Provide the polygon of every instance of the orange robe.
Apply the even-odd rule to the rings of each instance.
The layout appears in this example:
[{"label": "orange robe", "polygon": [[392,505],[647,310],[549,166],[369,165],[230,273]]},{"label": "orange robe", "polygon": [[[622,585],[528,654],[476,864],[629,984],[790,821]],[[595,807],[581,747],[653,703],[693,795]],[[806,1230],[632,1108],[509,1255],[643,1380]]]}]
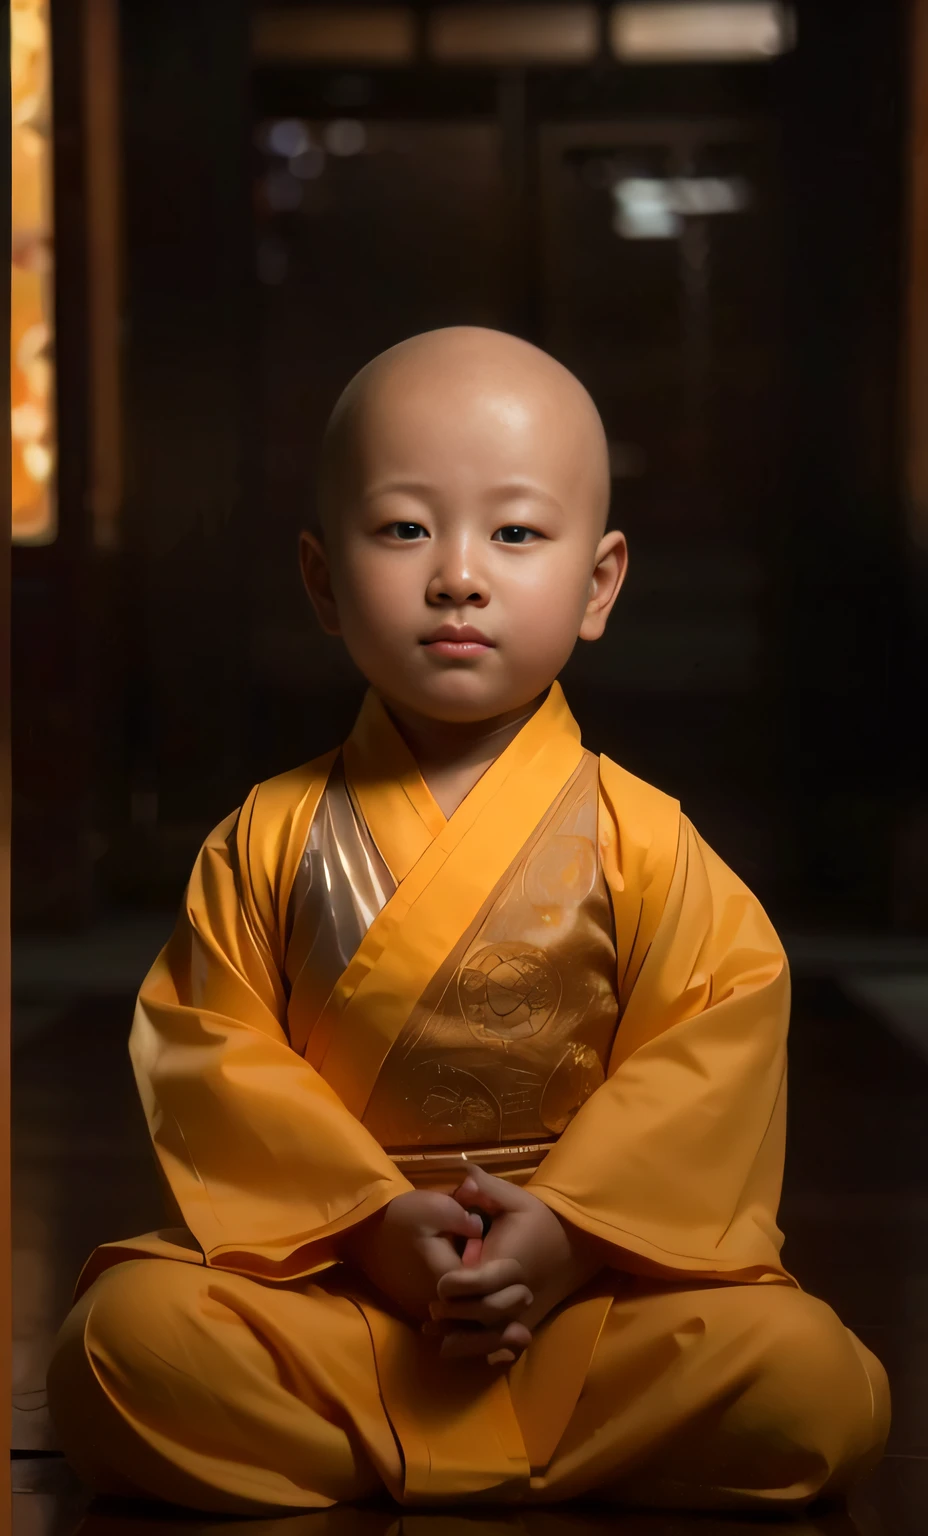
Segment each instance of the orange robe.
[{"label": "orange robe", "polygon": [[[780,943],[756,900],[700,839],[674,801],[585,749],[557,684],[544,704],[446,822],[379,701],[371,694],[344,749],[258,787],[203,845],[174,934],[142,987],[130,1042],[134,1071],[178,1227],[98,1248],[85,1267],[48,1376],[51,1408],[70,1459],[99,1488],[236,1514],[324,1506],[385,1489],[404,1506],[448,1501],[545,1502],[581,1495],[687,1507],[800,1506],[845,1486],[878,1456],[888,1425],[883,1369],[822,1303],[805,1295],[782,1267],[776,1215],[784,1155],[788,973]],[[491,1171],[524,1183],[562,1218],[601,1240],[609,1261],[600,1276],[547,1317],[524,1356],[508,1369],[438,1360],[434,1345],[336,1258],[335,1239],[404,1191],[423,1184],[454,1188],[462,1150]]]}]

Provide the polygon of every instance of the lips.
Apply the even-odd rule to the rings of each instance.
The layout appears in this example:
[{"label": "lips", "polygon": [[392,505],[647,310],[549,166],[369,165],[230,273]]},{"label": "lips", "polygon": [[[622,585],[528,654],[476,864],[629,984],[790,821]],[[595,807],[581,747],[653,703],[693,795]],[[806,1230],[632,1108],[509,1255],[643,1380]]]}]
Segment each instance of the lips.
[{"label": "lips", "polygon": [[468,625],[445,624],[437,629],[421,643],[431,656],[447,662],[467,664],[480,658],[496,645],[478,629]]},{"label": "lips", "polygon": [[477,629],[471,626],[457,626],[448,624],[440,627],[420,643],[426,645],[447,644],[451,645],[472,646],[488,648],[493,646],[494,642]]}]

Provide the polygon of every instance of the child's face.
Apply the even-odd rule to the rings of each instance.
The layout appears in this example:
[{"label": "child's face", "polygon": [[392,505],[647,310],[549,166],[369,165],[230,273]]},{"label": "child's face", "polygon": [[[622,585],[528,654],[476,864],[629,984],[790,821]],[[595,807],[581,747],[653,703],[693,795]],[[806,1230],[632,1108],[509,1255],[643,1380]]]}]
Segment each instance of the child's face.
[{"label": "child's face", "polygon": [[508,369],[497,357],[492,367],[413,355],[372,386],[351,432],[333,508],[328,509],[324,546],[306,534],[302,546],[304,577],[324,628],[342,636],[355,663],[387,703],[441,721],[475,721],[493,718],[530,702],[547,688],[564,665],[579,638],[599,638],[625,572],[625,546],[621,534],[604,535],[603,447],[599,422],[576,383],[553,363],[538,376],[520,360]]}]

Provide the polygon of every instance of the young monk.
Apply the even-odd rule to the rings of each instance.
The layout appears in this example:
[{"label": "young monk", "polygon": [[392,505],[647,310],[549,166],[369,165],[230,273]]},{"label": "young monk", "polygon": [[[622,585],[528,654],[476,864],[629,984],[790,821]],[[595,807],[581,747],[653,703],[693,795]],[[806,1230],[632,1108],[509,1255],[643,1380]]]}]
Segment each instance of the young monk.
[{"label": "young monk", "polygon": [[86,1265],[49,1374],[50,1406],[72,1463],[101,1491],[155,1496],[198,1509],[246,1514],[331,1505],[386,1491],[404,1506],[459,1501],[543,1503],[583,1496],[638,1505],[793,1510],[841,1493],[879,1457],[888,1426],[884,1370],[823,1303],[803,1293],[781,1265],[776,1213],[783,1167],[788,974],[780,943],[756,900],[699,837],[673,800],[584,748],[556,678],[576,643],[599,638],[626,574],[624,536],[605,531],[610,485],[604,430],[588,394],[562,366],[524,342],[489,331],[457,327],[413,338],[365,367],[338,402],[324,442],[319,531],[301,538],[303,577],[324,629],[341,636],[371,689],[343,748],[259,787],[205,842],[173,936],[142,987],[131,1038],[131,1058],[178,1227],[98,1249]]}]

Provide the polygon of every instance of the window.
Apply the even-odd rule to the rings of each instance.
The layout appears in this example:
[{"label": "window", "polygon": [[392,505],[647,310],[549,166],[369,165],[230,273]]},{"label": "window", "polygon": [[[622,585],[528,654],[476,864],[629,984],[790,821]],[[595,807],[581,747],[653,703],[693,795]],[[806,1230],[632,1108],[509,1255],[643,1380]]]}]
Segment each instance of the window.
[{"label": "window", "polygon": [[12,532],[15,542],[46,543],[54,540],[57,524],[54,485],[55,453],[55,404],[51,110],[51,72],[48,0],[14,0],[11,9],[12,182],[11,343]]}]

